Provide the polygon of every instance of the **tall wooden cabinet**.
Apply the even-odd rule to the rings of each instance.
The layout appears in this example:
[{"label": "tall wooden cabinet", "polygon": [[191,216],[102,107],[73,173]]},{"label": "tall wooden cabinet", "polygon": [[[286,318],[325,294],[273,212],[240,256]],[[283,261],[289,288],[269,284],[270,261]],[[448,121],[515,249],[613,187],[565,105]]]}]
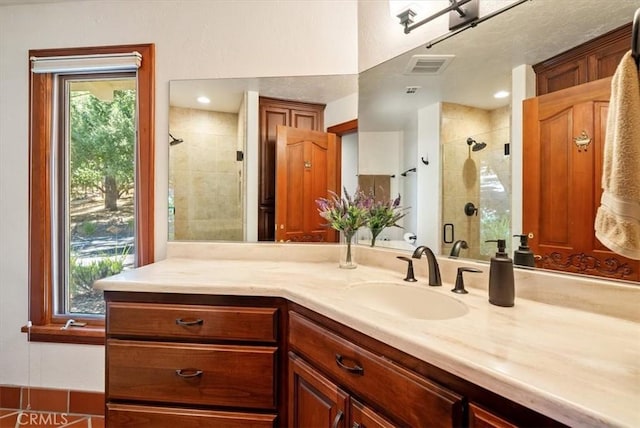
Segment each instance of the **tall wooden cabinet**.
[{"label": "tall wooden cabinet", "polygon": [[259,127],[260,131],[259,154],[258,225],[258,241],[274,241],[275,237],[276,154],[276,129],[278,125],[282,125],[297,128],[319,131],[324,131],[324,104],[305,103],[261,97],[259,101]]},{"label": "tall wooden cabinet", "polygon": [[589,41],[570,50],[555,56],[533,66],[536,76],[538,96],[612,76],[623,55],[631,48],[631,24],[627,24],[601,36]]}]

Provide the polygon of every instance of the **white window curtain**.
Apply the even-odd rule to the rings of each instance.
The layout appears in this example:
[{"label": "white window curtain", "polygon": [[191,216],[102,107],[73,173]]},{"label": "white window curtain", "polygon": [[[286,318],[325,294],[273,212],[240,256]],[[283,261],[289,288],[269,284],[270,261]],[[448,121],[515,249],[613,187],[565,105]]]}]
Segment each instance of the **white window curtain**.
[{"label": "white window curtain", "polygon": [[136,51],[129,53],[61,56],[43,57],[31,57],[32,68],[31,69],[33,73],[55,73],[59,74],[72,73],[92,73],[122,71],[135,71],[140,67],[142,59],[142,55]]}]

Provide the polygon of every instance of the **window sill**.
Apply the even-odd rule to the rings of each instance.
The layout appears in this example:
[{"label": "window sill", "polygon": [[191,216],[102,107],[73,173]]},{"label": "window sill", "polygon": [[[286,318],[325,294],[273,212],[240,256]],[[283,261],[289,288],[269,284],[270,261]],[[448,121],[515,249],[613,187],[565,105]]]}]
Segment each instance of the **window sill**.
[{"label": "window sill", "polygon": [[[38,342],[67,343],[80,344],[101,345],[105,345],[105,330],[104,326],[71,327],[65,330],[61,330],[61,324],[48,324],[50,325],[32,326],[30,330],[29,341]],[[23,326],[20,331],[24,333],[29,333],[27,326]]]}]

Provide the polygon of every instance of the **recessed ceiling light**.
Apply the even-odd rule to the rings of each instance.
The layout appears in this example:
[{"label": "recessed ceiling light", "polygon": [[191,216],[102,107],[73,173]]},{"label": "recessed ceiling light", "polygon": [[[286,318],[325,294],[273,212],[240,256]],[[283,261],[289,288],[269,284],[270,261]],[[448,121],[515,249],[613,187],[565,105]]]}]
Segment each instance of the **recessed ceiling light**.
[{"label": "recessed ceiling light", "polygon": [[208,97],[204,96],[199,96],[197,99],[198,102],[204,104],[208,104],[210,103],[210,99]]},{"label": "recessed ceiling light", "polygon": [[499,98],[497,99],[509,97],[510,93],[506,91],[499,91],[494,94],[494,98]]}]

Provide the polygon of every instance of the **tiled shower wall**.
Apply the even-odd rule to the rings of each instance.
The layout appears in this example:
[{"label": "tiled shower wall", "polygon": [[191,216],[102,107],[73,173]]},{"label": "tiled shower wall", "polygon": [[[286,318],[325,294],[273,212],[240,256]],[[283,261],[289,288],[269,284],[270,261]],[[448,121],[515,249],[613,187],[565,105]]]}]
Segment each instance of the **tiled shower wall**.
[{"label": "tiled shower wall", "polygon": [[169,112],[170,120],[170,131],[173,136],[185,140],[180,144],[169,147],[169,192],[174,204],[170,204],[169,223],[169,240],[219,240],[240,241],[244,239],[243,228],[243,162],[237,160],[236,153],[242,146],[240,142],[238,114],[216,112],[194,109],[171,107]]},{"label": "tiled shower wall", "polygon": [[[443,103],[441,130],[443,179],[442,194],[443,207],[442,216],[443,225],[449,223],[454,225],[454,241],[461,239],[468,241],[469,249],[461,251],[460,256],[476,259],[489,259],[496,244],[484,244],[485,239],[505,238],[511,244],[509,224],[511,186],[510,157],[505,155],[505,143],[509,142],[510,111],[508,106],[490,111],[452,103]],[[477,152],[470,151],[466,140],[470,137],[487,144],[486,148]],[[478,216],[467,216],[464,211],[464,205],[471,201],[478,209]],[[442,243],[441,254],[449,255],[452,244]]]}]

